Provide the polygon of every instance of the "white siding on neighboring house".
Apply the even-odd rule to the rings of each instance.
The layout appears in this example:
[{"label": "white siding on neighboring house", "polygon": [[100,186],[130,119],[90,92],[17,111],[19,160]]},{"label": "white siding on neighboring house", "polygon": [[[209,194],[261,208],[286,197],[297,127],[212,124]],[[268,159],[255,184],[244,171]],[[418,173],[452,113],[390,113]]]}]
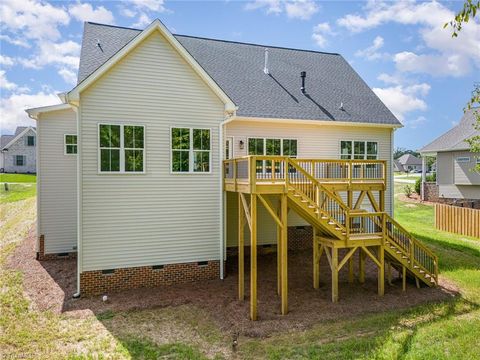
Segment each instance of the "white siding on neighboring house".
[{"label": "white siding on neighboring house", "polygon": [[[390,184],[391,160],[392,149],[391,138],[392,129],[375,127],[324,125],[310,125],[290,123],[281,123],[235,121],[227,124],[226,136],[234,138],[234,156],[239,157],[248,155],[248,137],[297,139],[297,158],[340,159],[340,140],[355,140],[374,141],[378,143],[378,160],[388,160],[387,177],[387,189],[385,199],[385,210],[391,214],[393,195],[393,188]],[[238,195],[229,193],[227,197],[227,246],[233,246],[237,244],[238,219],[237,200]],[[258,228],[258,244],[276,243],[276,227],[274,222],[263,206],[259,205],[258,216],[260,220]],[[295,211],[290,211],[288,217],[289,226],[305,225],[306,223]],[[366,198],[363,204],[370,211],[374,211],[369,207],[369,203]],[[244,142],[244,148],[240,150],[240,141]],[[246,231],[246,241],[248,241],[248,231]]]},{"label": "white siding on neighboring house", "polygon": [[64,155],[64,134],[76,134],[76,116],[73,110],[60,110],[42,114],[37,122],[38,144],[38,194],[39,198],[38,205],[38,225],[37,234],[45,236],[45,253],[56,253],[71,252],[76,249],[77,241],[77,202],[76,193],[77,155]]},{"label": "white siding on neighboring house", "polygon": [[[80,143],[82,155],[81,173],[82,185],[81,193],[82,209],[81,247],[82,254],[81,271],[175,263],[179,263],[219,259],[220,231],[220,176],[218,146],[218,127],[224,116],[224,104],[160,34],[155,32],[89,88],[81,94],[81,131]],[[145,174],[98,174],[98,123],[136,124],[145,126]],[[172,174],[170,170],[170,126],[211,128],[211,156],[212,172],[208,174]]]},{"label": "white siding on neighboring house", "polygon": [[[26,133],[16,140],[13,144],[8,147],[8,150],[4,150],[4,171],[8,173],[36,173],[36,139],[33,146],[28,146],[27,141],[27,137],[30,136],[36,137],[36,134],[34,130],[30,129]],[[16,165],[16,156],[20,156],[24,157],[24,165]]]}]

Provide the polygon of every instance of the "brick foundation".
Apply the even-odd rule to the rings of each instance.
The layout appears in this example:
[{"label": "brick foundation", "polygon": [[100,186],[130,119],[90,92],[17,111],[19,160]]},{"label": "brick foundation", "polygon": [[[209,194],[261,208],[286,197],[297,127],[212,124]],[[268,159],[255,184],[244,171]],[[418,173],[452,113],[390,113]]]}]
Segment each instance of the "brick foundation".
[{"label": "brick foundation", "polygon": [[171,264],[156,267],[148,266],[116,269],[110,270],[86,271],[80,274],[80,287],[82,295],[97,295],[106,293],[138,288],[146,288],[215,279],[218,279],[220,270],[218,260],[203,262]]},{"label": "brick foundation", "polygon": [[76,259],[77,257],[77,253],[75,252],[59,253],[55,253],[45,254],[45,239],[43,234],[39,238],[39,250],[36,257],[39,261],[55,260],[64,259]]}]

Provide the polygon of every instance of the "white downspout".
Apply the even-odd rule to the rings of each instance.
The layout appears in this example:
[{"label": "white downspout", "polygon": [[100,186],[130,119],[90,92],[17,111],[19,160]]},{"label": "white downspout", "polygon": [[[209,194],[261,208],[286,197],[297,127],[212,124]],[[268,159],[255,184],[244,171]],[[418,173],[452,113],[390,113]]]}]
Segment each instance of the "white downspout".
[{"label": "white downspout", "polygon": [[81,147],[80,126],[80,111],[79,107],[73,104],[69,104],[73,106],[72,107],[76,115],[77,139],[77,162],[76,166],[77,172],[76,185],[77,211],[77,280],[76,293],[73,294],[73,298],[79,298],[81,294],[80,285],[80,279],[82,258],[81,235],[82,237],[81,228],[81,197],[80,193],[81,185],[81,181],[80,164],[82,153]]},{"label": "white downspout", "polygon": [[219,170],[220,174],[219,178],[220,190],[220,198],[219,205],[221,210],[220,213],[220,279],[224,279],[225,275],[224,272],[225,250],[226,218],[226,197],[224,193],[223,186],[223,173],[224,147],[224,126],[228,123],[234,120],[235,116],[231,116],[219,124]]}]

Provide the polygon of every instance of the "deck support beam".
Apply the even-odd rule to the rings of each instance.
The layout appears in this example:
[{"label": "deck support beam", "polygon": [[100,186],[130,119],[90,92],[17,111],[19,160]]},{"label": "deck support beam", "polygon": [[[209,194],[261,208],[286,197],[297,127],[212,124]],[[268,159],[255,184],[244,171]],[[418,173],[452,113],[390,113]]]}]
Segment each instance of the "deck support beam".
[{"label": "deck support beam", "polygon": [[288,312],[288,237],[288,202],[287,194],[281,194],[281,223],[283,224],[283,228],[281,230],[281,291],[281,311],[282,315],[286,315]]},{"label": "deck support beam", "polygon": [[[281,272],[282,274],[282,229],[281,227],[277,225],[277,293],[279,297],[281,294],[282,277]],[[280,219],[281,217],[281,200],[279,200],[277,210],[277,215]]]},{"label": "deck support beam", "polygon": [[385,274],[385,270],[384,265],[385,267],[384,254],[384,248],[382,245],[378,246],[378,258],[379,262],[378,273],[378,295],[383,296],[384,294],[385,279],[384,278]]},{"label": "deck support beam", "polygon": [[313,288],[318,290],[319,286],[319,276],[320,268],[319,270],[320,260],[320,248],[316,233],[317,232],[315,227],[313,227],[313,265],[312,263],[313,269]]},{"label": "deck support beam", "polygon": [[240,301],[244,301],[244,287],[245,289],[244,276],[245,272],[244,267],[244,239],[245,219],[243,205],[241,201],[241,197],[239,192],[238,199],[238,217],[239,215],[238,224],[238,297]]},{"label": "deck support beam", "polygon": [[257,194],[251,194],[250,212],[251,216],[251,243],[250,270],[250,316],[251,320],[257,320]]},{"label": "deck support beam", "polygon": [[337,302],[339,297],[338,292],[338,271],[339,273],[338,264],[338,249],[334,247],[332,247],[331,265],[332,281],[332,302],[336,303]]}]

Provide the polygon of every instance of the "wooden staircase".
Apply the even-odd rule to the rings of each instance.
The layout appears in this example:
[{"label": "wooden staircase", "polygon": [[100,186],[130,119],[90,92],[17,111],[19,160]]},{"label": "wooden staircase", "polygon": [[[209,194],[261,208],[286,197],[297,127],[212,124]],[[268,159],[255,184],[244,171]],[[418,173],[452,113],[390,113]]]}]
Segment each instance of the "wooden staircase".
[{"label": "wooden staircase", "polygon": [[429,286],[434,286],[438,284],[438,259],[435,254],[407,231],[385,212],[370,213],[355,213],[347,207],[341,198],[332,192],[306,171],[294,159],[289,159],[286,180],[289,205],[300,215],[321,233],[335,241],[343,241],[347,247],[355,246],[359,238],[363,240],[367,239],[378,240],[378,244],[383,247],[386,254],[385,261],[389,261],[394,267],[407,273]]}]

